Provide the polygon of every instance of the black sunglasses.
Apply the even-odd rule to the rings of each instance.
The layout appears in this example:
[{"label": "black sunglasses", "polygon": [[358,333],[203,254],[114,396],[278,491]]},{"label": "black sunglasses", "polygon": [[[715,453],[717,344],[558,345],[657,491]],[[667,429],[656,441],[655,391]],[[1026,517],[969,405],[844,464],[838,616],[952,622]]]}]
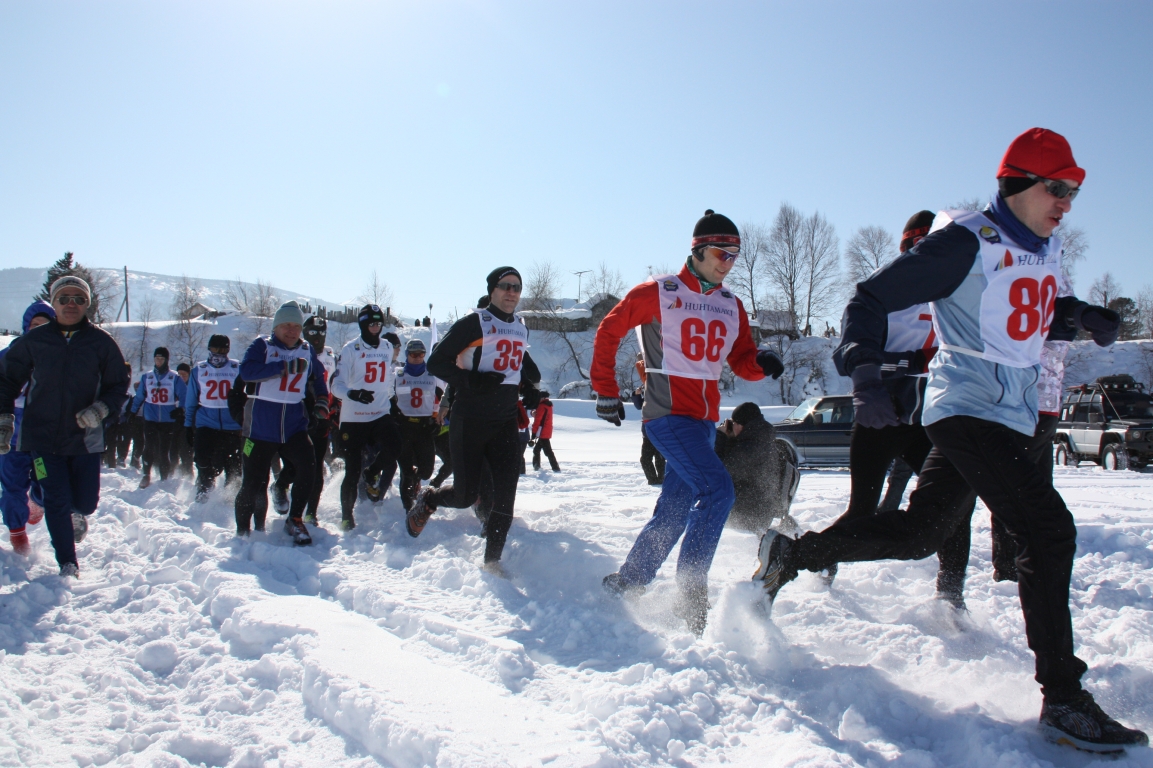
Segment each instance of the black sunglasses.
[{"label": "black sunglasses", "polygon": [[1059,199],[1063,199],[1067,198],[1071,201],[1075,199],[1080,191],[1079,187],[1074,188],[1060,180],[1047,179],[1024,170],[1013,166],[1006,166],[1024,174],[1028,178],[1034,181],[1042,182],[1047,192],[1051,195]]},{"label": "black sunglasses", "polygon": [[507,292],[513,292],[520,293],[522,290],[522,285],[518,283],[502,282],[501,283],[497,283],[495,287]]}]

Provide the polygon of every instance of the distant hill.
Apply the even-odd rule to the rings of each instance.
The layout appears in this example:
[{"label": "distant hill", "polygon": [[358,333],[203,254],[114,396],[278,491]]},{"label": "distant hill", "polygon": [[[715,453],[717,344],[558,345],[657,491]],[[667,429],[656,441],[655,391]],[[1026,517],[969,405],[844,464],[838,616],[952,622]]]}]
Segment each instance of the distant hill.
[{"label": "distant hill", "polygon": [[[23,311],[41,289],[47,272],[47,268],[11,268],[0,270],[0,328],[19,329]],[[170,320],[172,302],[183,277],[128,270],[130,306],[134,320],[140,319],[142,311],[151,303],[153,320]],[[229,309],[224,295],[231,284],[238,281],[212,279],[193,279],[203,288],[202,303],[217,309]],[[331,300],[278,287],[274,290],[283,302],[293,299],[313,305],[339,309],[347,302]],[[116,294],[110,304],[113,319],[122,299],[123,270],[97,269],[115,280]],[[256,288],[252,283],[243,283],[251,290]],[[356,302],[350,299],[346,304],[350,306]]]}]

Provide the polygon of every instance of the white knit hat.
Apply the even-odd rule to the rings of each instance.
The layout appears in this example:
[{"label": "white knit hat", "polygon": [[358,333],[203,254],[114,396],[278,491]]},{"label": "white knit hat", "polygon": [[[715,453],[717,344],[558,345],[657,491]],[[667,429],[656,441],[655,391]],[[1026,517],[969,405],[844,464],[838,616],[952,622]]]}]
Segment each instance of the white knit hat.
[{"label": "white knit hat", "polygon": [[54,302],[56,295],[62,290],[66,288],[76,288],[82,291],[90,303],[91,299],[91,289],[88,283],[80,277],[72,276],[65,276],[56,280],[52,285],[50,289],[50,302]]}]

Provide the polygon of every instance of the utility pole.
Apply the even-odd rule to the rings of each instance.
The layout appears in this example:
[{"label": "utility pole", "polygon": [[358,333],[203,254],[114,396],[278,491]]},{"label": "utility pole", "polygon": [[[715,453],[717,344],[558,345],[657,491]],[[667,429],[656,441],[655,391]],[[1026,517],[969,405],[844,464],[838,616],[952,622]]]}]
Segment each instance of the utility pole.
[{"label": "utility pole", "polygon": [[130,323],[130,314],[128,290],[128,277],[127,268],[125,265],[124,270],[124,298],[121,307],[118,311],[115,322],[119,322],[120,316],[123,311],[126,315],[126,321]]},{"label": "utility pole", "polygon": [[580,303],[581,289],[581,282],[583,274],[589,273],[593,270],[584,270],[580,271],[575,271],[571,273],[578,276],[578,303]]}]

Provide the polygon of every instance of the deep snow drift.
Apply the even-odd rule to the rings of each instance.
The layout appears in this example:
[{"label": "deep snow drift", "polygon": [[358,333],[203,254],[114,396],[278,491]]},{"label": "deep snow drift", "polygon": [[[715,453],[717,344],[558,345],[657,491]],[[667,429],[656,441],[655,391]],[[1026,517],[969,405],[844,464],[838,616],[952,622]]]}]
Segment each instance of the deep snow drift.
[{"label": "deep snow drift", "polygon": [[[339,472],[326,486],[313,548],[293,549],[273,518],[269,533],[234,539],[230,488],[217,490],[206,505],[191,504],[191,483],[170,480],[139,492],[134,470],[104,472],[102,502],[80,552],[82,579],[68,584],[58,578],[43,525],[32,528],[32,561],[0,551],[0,765],[274,766],[709,765],[1086,766],[1092,757],[1043,743],[1034,730],[1040,703],[1014,585],[990,581],[988,515],[978,507],[967,596],[972,615],[958,622],[932,598],[936,561],[845,565],[831,590],[809,573],[783,589],[769,621],[750,582],[757,536],[726,530],[712,572],[710,622],[703,639],[694,638],[671,613],[674,554],[646,596],[631,604],[604,596],[599,583],[624,557],[656,498],[636,466],[640,437],[634,412],[620,430],[592,418],[591,402],[559,402],[554,441],[563,472],[532,472],[522,480],[506,557],[508,581],[482,572],[479,524],[469,510],[439,511],[417,541],[406,536],[396,492],[377,507],[361,502],[356,531],[337,533]],[[1072,596],[1079,654],[1091,665],[1085,681],[1111,713],[1140,728],[1153,728],[1153,529],[1153,474],[1058,468],[1057,483],[1076,515],[1080,533]],[[845,508],[849,483],[844,470],[805,471],[794,513],[804,527],[823,527]],[[1153,751],[1139,750],[1107,765],[1153,765]]]}]

